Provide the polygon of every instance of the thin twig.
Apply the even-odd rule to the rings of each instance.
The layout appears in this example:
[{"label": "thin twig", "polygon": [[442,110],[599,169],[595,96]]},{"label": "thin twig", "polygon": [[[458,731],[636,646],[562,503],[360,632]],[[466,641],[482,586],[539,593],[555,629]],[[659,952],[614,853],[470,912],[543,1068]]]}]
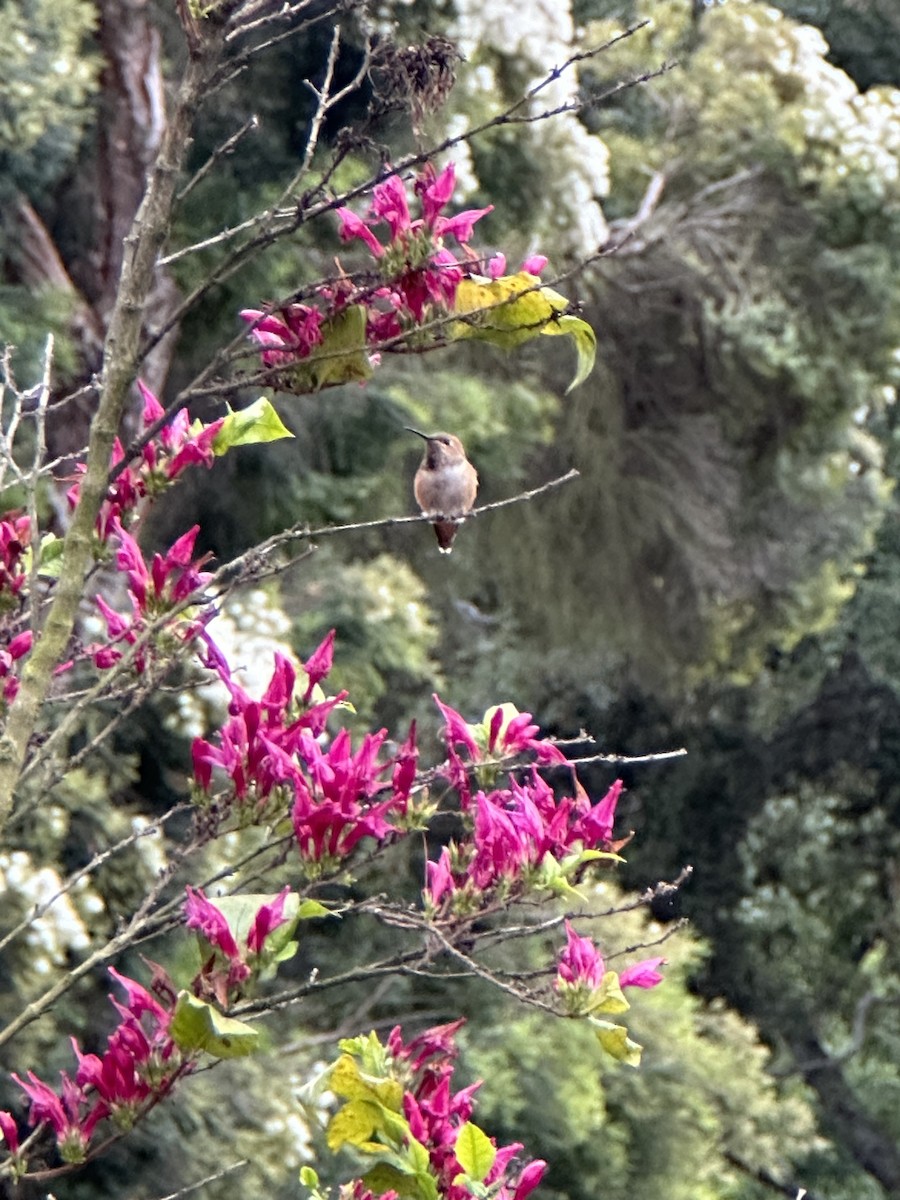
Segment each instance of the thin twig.
[{"label": "thin twig", "polygon": [[[185,185],[176,195],[175,199],[178,204],[185,199],[190,193],[215,166],[223,158],[230,155],[246,134],[259,128],[259,119],[254,113],[244,123],[241,127],[212,152],[205,162]],[[159,260],[159,265],[164,266],[182,255],[173,255]]]},{"label": "thin twig", "polygon": [[[34,418],[35,440],[32,469],[28,481],[28,499],[29,533],[31,545],[31,559],[29,573],[29,597],[38,597],[38,572],[40,556],[40,538],[37,505],[37,492],[41,471],[41,464],[46,452],[46,415],[50,392],[54,337],[48,333],[45,345],[43,372]],[[38,637],[39,608],[35,603],[31,605],[31,629],[34,640]]]},{"label": "thin twig", "polygon": [[241,1159],[194,1183],[185,1186],[176,1191],[159,1198],[159,1200],[179,1200],[209,1183],[215,1182],[240,1169],[249,1165],[250,1160]]},{"label": "thin twig", "polygon": [[596,763],[604,763],[612,765],[639,765],[670,761],[687,756],[688,750],[683,747],[670,751],[637,755],[611,754],[601,754],[567,759],[567,762],[573,765],[582,765]]},{"label": "thin twig", "polygon": [[0,939],[0,952],[52,908],[55,903],[73,889],[82,879],[87,877],[112,857],[133,845],[142,838],[160,833],[166,822],[177,814],[185,811],[189,806],[182,803],[175,806],[157,820],[143,828],[135,830],[117,843],[98,853],[86,864],[71,874],[62,884],[56,893],[43,902],[34,905],[27,917]]}]

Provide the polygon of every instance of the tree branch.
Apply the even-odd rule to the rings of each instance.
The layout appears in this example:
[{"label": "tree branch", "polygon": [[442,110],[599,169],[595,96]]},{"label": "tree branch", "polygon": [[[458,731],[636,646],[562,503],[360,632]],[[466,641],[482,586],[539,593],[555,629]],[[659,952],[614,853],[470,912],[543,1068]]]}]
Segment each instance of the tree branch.
[{"label": "tree branch", "polygon": [[15,789],[40,710],[58,663],[62,660],[72,632],[86,575],[93,560],[93,537],[96,518],[107,489],[108,464],[128,392],[135,375],[144,304],[152,286],[158,256],[168,228],[177,174],[187,149],[194,114],[220,52],[220,38],[211,33],[198,56],[189,61],[142,202],[127,239],[120,283],[106,339],[97,410],[91,425],[87,470],[82,480],[79,500],[64,542],[64,567],[42,633],[23,671],[20,691],[11,709],[0,744],[0,830],[12,811]]}]

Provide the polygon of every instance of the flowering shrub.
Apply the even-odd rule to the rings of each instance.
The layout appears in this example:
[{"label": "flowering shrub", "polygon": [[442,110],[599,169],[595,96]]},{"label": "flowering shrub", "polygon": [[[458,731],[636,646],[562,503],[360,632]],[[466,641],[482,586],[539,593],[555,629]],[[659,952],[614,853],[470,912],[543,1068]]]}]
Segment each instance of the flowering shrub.
[{"label": "flowering shrub", "polygon": [[[454,1036],[462,1022],[432,1028],[404,1043],[401,1029],[395,1026],[384,1046],[374,1034],[340,1042],[342,1054],[326,1076],[331,1091],[344,1102],[327,1125],[328,1148],[336,1151],[347,1145],[363,1155],[371,1165],[352,1190],[353,1200],[372,1200],[376,1196],[394,1198],[400,1195],[426,1200],[439,1196],[452,1200],[465,1200],[470,1196],[490,1195],[502,1200],[525,1200],[539,1183],[547,1166],[542,1160],[521,1163],[522,1144],[515,1143],[501,1148],[470,1120],[480,1082],[453,1093],[451,1086],[456,1050]],[[318,1183],[314,1172],[306,1172],[306,1182],[314,1186]]]},{"label": "flowering shrub", "polygon": [[[144,686],[178,660],[219,679],[230,701],[221,727],[193,740],[191,853],[224,835],[257,825],[296,867],[296,881],[274,894],[212,894],[210,883],[187,882],[183,902],[159,898],[172,879],[164,873],[150,899],[198,950],[192,968],[176,953],[178,979],[154,963],[149,988],[108,967],[125,1000],[111,997],[118,1019],[102,1053],[88,1053],[73,1039],[76,1067],[54,1088],[32,1070],[11,1075],[30,1105],[24,1122],[0,1111],[7,1174],[37,1176],[50,1144],[63,1165],[83,1163],[134,1126],[202,1063],[254,1053],[261,1039],[255,1026],[238,1019],[298,947],[300,923],[338,915],[310,893],[324,881],[333,889],[346,883],[360,858],[381,854],[415,830],[428,843],[438,810],[455,822],[451,842],[427,853],[420,903],[395,911],[394,919],[449,947],[516,900],[579,896],[575,886],[592,868],[612,865],[625,842],[612,834],[621,782],[595,805],[560,748],[510,703],[495,705],[474,725],[434,696],[444,727],[444,760],[423,768],[415,724],[395,743],[384,728],[354,740],[340,721],[348,697],[323,691],[333,664],[333,630],[303,663],[281,652],[259,699],[243,688],[208,627],[216,611],[215,576],[195,553],[198,525],[148,560],[140,547],[141,524],[151,502],[192,466],[212,467],[215,458],[240,445],[290,436],[266,398],[207,424],[167,411],[140,380],[142,431],[132,453],[117,438],[103,446],[110,473],[83,533],[105,582],[92,598],[106,631],[85,649],[77,637],[57,675],[78,669],[97,688]],[[313,286],[309,300],[241,312],[269,376],[284,390],[304,393],[367,376],[396,341],[418,349],[471,336],[511,347],[540,334],[573,336],[579,355],[578,383],[593,363],[593,333],[540,278],[547,259],[534,254],[511,276],[502,253],[480,256],[469,244],[488,207],[449,215],[456,169],[426,165],[411,189],[391,170],[373,187],[366,217],[343,205],[336,210],[343,243],[363,242],[374,268]],[[341,1104],[326,1128],[329,1148],[352,1147],[369,1165],[344,1191],[353,1197],[525,1200],[543,1176],[545,1163],[527,1160],[519,1143],[500,1147],[471,1120],[478,1084],[453,1091],[456,1022],[406,1039],[398,1026],[383,1044],[374,1034],[344,1041],[326,1083]],[[21,714],[22,665],[40,648],[27,614],[29,574],[52,581],[69,567],[70,542],[39,536],[29,517],[11,511],[0,518],[0,693],[5,708]],[[541,1004],[595,1023],[604,1049],[634,1065],[639,1051],[622,1026],[606,1026],[596,1014],[624,1010],[620,988],[658,983],[657,958],[616,974],[605,970],[598,950],[567,923],[568,943],[558,962],[556,991],[544,986]],[[83,511],[93,475],[80,463],[67,500],[76,516]],[[122,947],[113,942],[88,965],[107,960]],[[316,1192],[316,1173],[307,1170],[304,1181]]]},{"label": "flowering shrub", "polygon": [[[420,215],[413,218],[406,186],[395,173],[373,187],[369,212],[365,219],[346,206],[337,208],[341,241],[362,241],[375,261],[376,277],[346,275],[316,288],[312,303],[291,303],[274,310],[244,309],[240,314],[261,351],[262,364],[279,388],[302,395],[333,384],[366,380],[380,361],[381,350],[403,349],[408,336],[421,348],[471,336],[510,347],[542,334],[563,334],[574,338],[580,365],[573,386],[582,381],[593,367],[596,339],[589,325],[570,313],[567,299],[540,284],[539,275],[548,262],[544,255],[530,255],[517,275],[504,275],[505,255],[480,256],[470,245],[475,226],[494,206],[443,215],[454,193],[456,176],[453,162],[438,173],[429,162],[412,185]],[[448,238],[457,244],[455,253],[446,244]],[[386,226],[385,241],[375,234]]]},{"label": "flowering shrub", "polygon": [[[170,1035],[171,1006],[165,1007],[140,984],[109,968],[109,973],[126,993],[126,1003],[110,998],[121,1020],[107,1041],[107,1048],[102,1056],[83,1053],[74,1038],[72,1044],[78,1064],[74,1080],[61,1071],[62,1086],[58,1094],[29,1070],[27,1083],[14,1073],[13,1078],[32,1102],[27,1121],[35,1128],[45,1124],[51,1126],[62,1161],[70,1163],[83,1163],[98,1125],[107,1118],[126,1131],[144,1113],[170,1091],[176,1080],[194,1067],[191,1059],[183,1057]],[[27,1167],[20,1149],[16,1125],[10,1113],[1,1113],[0,1126],[19,1174]]]}]

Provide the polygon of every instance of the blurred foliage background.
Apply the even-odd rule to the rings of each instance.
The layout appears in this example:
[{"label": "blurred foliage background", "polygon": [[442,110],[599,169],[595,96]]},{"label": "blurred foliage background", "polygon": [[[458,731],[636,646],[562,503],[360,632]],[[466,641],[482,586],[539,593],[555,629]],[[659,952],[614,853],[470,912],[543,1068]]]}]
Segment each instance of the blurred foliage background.
[{"label": "blurred foliage background", "polygon": [[[512,0],[383,1],[371,21],[400,46],[441,32],[465,55],[446,104],[420,120],[400,111],[383,119],[376,140],[396,154],[485,120],[580,48],[605,43],[630,24],[649,23],[541,91],[533,107],[551,109],[677,60],[664,76],[548,122],[500,127],[457,151],[460,204],[497,206],[478,228],[484,249],[549,255],[548,280],[609,244],[622,244],[565,283],[599,336],[598,368],[584,386],[564,397],[572,366],[566,345],[529,345],[509,355],[485,345],[389,360],[368,386],[275,401],[297,439],[236,454],[178,488],[153,519],[160,543],[200,520],[206,548],[223,561],[288,524],[356,521],[411,511],[411,479],[421,451],[404,424],[457,432],[478,469],[486,502],[578,467],[576,486],[466,524],[446,561],[422,525],[329,540],[279,585],[232,613],[237,651],[262,627],[260,656],[279,640],[304,653],[337,626],[336,685],[350,687],[360,726],[429,724],[433,689],[471,718],[508,699],[562,737],[590,734],[605,751],[633,755],[685,745],[683,763],[628,770],[623,823],[635,829],[622,882],[635,890],[693,865],[694,877],[672,912],[693,923],[665,945],[674,965],[665,987],[635,1007],[634,1033],[648,1048],[639,1074],[601,1063],[575,1028],[514,1010],[476,984],[423,996],[398,981],[366,1018],[467,1015],[466,1071],[486,1080],[479,1123],[552,1162],[543,1193],[550,1200],[646,1196],[752,1200],[802,1186],[830,1200],[900,1197],[900,542],[893,484],[899,464],[896,393],[900,368],[900,18],[894,0],[584,1],[523,5]],[[16,31],[0,70],[0,333],[16,345],[19,380],[35,376],[46,330],[55,331],[60,385],[87,369],[83,319],[98,231],[89,210],[104,85],[95,8],[84,0],[2,0],[3,27]],[[336,1016],[322,1006],[275,1025],[291,1072],[279,1080],[265,1061],[235,1062],[201,1078],[103,1163],[54,1187],[60,1197],[116,1195],[158,1196],[243,1153],[253,1158],[253,1194],[297,1195],[296,1168],[316,1140],[297,1098]],[[93,852],[184,794],[190,714],[162,697],[14,829],[0,856],[5,922]],[[173,249],[242,221],[273,199],[302,152],[312,103],[302,80],[320,73],[329,32],[279,45],[199,114],[193,167],[254,113],[260,124],[187,198],[172,234]],[[210,294],[181,324],[164,391],[172,396],[240,326],[236,314],[330,272],[340,244],[327,219],[266,251]],[[154,863],[146,851],[111,866],[4,961],[0,1003],[9,1014],[133,902]],[[65,1034],[96,1038],[106,1025],[95,978],[15,1044],[16,1065],[65,1066]],[[21,204],[38,215],[65,272],[36,284],[22,257]],[[384,929],[321,933],[297,968],[373,949]],[[186,294],[217,261],[212,250],[174,264],[175,286]],[[337,76],[349,79],[361,59],[364,26],[348,19]],[[150,5],[168,69],[181,53],[167,4]],[[326,138],[364,118],[365,91],[333,117]],[[376,164],[364,145],[341,168],[344,183]],[[624,945],[653,937],[635,921],[620,930]],[[394,862],[413,892],[420,860]],[[600,796],[611,775],[597,767],[585,781]],[[203,1194],[230,1195],[227,1179]]]}]

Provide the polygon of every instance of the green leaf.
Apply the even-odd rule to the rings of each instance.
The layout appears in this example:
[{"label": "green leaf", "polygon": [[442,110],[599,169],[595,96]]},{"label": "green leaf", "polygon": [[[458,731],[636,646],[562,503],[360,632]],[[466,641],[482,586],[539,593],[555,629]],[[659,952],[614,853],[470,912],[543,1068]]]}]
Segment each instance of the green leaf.
[{"label": "green leaf", "polygon": [[366,1188],[371,1191],[374,1195],[379,1196],[389,1191],[396,1191],[401,1197],[413,1197],[417,1195],[417,1188],[415,1178],[392,1164],[380,1161],[362,1176],[362,1180]]},{"label": "green leaf", "polygon": [[406,1149],[407,1158],[414,1173],[418,1175],[427,1174],[430,1167],[430,1156],[426,1147],[419,1141],[410,1135]]},{"label": "green leaf", "polygon": [[249,1055],[259,1047],[260,1032],[245,1023],[227,1017],[212,1005],[186,991],[181,991],[178,996],[175,1009],[169,1027],[170,1036],[180,1048],[189,1053],[204,1051],[219,1059],[225,1059]]},{"label": "green leaf", "polygon": [[299,1181],[308,1188],[313,1189],[317,1188],[319,1184],[319,1177],[316,1171],[308,1165],[304,1165],[300,1170],[299,1175]]},{"label": "green leaf", "polygon": [[[45,534],[41,539],[38,572],[42,577],[59,578],[62,570],[63,558],[64,539],[51,534]],[[25,569],[30,571],[30,547],[24,558]]]},{"label": "green leaf", "polygon": [[640,1065],[642,1048],[639,1044],[631,1040],[625,1027],[595,1019],[591,1019],[598,1040],[603,1049],[614,1058],[636,1068]]},{"label": "green leaf", "polygon": [[229,410],[212,444],[213,453],[217,456],[222,456],[230,449],[237,446],[270,442],[294,437],[281,420],[277,412],[268,399],[262,397],[246,408],[236,412]]},{"label": "green leaf", "polygon": [[579,867],[589,862],[602,861],[608,861],[616,863],[625,863],[626,861],[622,856],[617,853],[592,849],[588,849],[579,852],[577,855],[568,856],[564,861],[564,866],[568,870],[568,865],[571,861],[574,867]]},{"label": "green leaf", "polygon": [[331,912],[326,906],[315,900],[309,899],[305,899],[300,904],[297,914],[298,920],[305,920],[336,915]]},{"label": "green leaf", "polygon": [[496,1155],[496,1148],[485,1133],[471,1122],[467,1122],[459,1129],[454,1152],[456,1157],[469,1179],[479,1182],[483,1182],[493,1165]]},{"label": "green leaf", "polygon": [[395,1191],[406,1200],[437,1200],[436,1180],[428,1173],[418,1172],[411,1174],[391,1164],[380,1162],[362,1176],[363,1183],[374,1195],[379,1196],[389,1191]]},{"label": "green leaf", "polygon": [[504,276],[494,280],[471,277],[459,282],[453,310],[464,319],[452,324],[451,333],[454,338],[475,338],[509,349],[540,335],[571,337],[575,343],[577,355],[577,369],[575,377],[567,389],[567,393],[584,381],[593,369],[596,353],[596,337],[592,328],[583,320],[566,312],[569,306],[568,300],[553,289],[539,286],[537,278],[524,271],[512,276]]},{"label": "green leaf", "polygon": [[280,963],[288,961],[295,956],[299,948],[299,943],[295,940],[291,940],[284,944],[273,956],[272,963]]}]

